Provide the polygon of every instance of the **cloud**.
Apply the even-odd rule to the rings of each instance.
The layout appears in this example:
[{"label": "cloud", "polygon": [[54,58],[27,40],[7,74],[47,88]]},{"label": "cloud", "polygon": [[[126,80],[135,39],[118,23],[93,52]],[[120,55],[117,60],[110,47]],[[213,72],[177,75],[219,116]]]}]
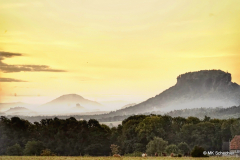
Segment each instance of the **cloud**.
[{"label": "cloud", "polygon": [[65,72],[64,70],[52,69],[48,66],[44,65],[9,65],[5,64],[1,65],[0,63],[0,70],[4,72],[4,73],[15,72],[22,72],[20,71],[29,72]]},{"label": "cloud", "polygon": [[0,82],[26,82],[28,81],[24,81],[10,78],[0,78]]},{"label": "cloud", "polygon": [[22,56],[22,54],[18,53],[4,52],[0,52],[0,71],[5,72],[3,73],[18,72],[22,72],[20,71],[27,72],[66,72],[65,70],[53,69],[46,65],[9,65],[5,63],[1,62],[6,58],[10,58],[16,56]]},{"label": "cloud", "polygon": [[4,52],[0,52],[0,60],[3,60],[5,58],[9,58],[15,56],[22,56],[22,54],[18,53]]}]

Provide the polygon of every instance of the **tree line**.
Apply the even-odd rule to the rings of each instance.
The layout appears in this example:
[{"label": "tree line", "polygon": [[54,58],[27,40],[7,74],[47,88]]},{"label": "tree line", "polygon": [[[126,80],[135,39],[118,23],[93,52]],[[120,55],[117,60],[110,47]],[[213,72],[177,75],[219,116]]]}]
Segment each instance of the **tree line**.
[{"label": "tree line", "polygon": [[78,156],[82,155],[101,156],[108,156],[113,154],[113,146],[118,147],[114,151],[122,155],[136,155],[140,153],[148,153],[148,155],[153,155],[157,152],[160,156],[164,152],[167,154],[175,153],[176,154],[182,153],[180,154],[188,153],[198,146],[208,151],[222,151],[222,142],[227,142],[232,139],[235,135],[240,135],[240,118],[236,119],[212,119],[206,116],[202,120],[196,117],[190,117],[186,118],[180,117],[173,117],[166,115],[150,115],[137,115],[129,117],[122,122],[122,124],[117,127],[110,128],[94,119],[87,120],[77,120],[73,117],[62,119],[57,118],[43,119],[39,122],[30,123],[29,121],[16,117],[7,118],[2,116],[0,119],[0,155],[40,155],[44,153],[48,154],[64,156]]}]

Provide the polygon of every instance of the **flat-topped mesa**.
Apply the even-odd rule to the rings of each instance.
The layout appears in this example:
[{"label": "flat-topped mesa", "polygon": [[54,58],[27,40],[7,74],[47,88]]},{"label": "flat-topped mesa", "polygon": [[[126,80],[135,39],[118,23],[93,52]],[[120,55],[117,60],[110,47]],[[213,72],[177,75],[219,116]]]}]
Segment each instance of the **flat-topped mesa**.
[{"label": "flat-topped mesa", "polygon": [[230,73],[219,70],[200,70],[202,71],[193,72],[189,72],[178,76],[177,79],[177,85],[189,84],[190,85],[196,85],[207,84],[207,86],[216,85],[216,84],[221,85],[230,85],[231,83],[232,78]]},{"label": "flat-topped mesa", "polygon": [[145,112],[149,112],[158,110],[163,111],[168,111],[178,109],[194,108],[207,107],[223,107],[238,106],[240,103],[240,86],[236,83],[231,82],[232,78],[230,73],[219,70],[200,70],[202,71],[192,72],[186,73],[178,76],[176,85],[169,88],[154,97],[150,98],[145,101],[133,106],[116,111],[115,115],[121,114],[122,115],[140,114]]}]

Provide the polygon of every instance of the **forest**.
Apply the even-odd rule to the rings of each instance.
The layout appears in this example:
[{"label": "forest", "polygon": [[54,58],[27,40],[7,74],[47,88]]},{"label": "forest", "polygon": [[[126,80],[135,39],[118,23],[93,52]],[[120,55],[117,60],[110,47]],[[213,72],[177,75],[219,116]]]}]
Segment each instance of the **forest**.
[{"label": "forest", "polygon": [[48,119],[43,119],[39,122],[32,123],[26,120],[16,117],[7,118],[3,116],[0,119],[0,155],[40,155],[44,153],[51,153],[52,155],[65,156],[78,156],[82,155],[99,156],[109,156],[115,153],[122,155],[136,155],[140,153],[146,153],[153,156],[156,152],[160,154],[164,152],[169,155],[172,153],[181,154],[190,153],[197,145],[207,151],[221,151],[223,142],[228,142],[236,135],[240,135],[240,118],[230,119],[212,119],[206,115],[203,120],[196,117],[190,117],[186,118],[182,117],[173,117],[166,115],[137,115],[129,117],[122,122],[122,124],[117,127],[110,128],[94,119],[87,120],[77,120],[73,117],[65,119],[54,118]]}]

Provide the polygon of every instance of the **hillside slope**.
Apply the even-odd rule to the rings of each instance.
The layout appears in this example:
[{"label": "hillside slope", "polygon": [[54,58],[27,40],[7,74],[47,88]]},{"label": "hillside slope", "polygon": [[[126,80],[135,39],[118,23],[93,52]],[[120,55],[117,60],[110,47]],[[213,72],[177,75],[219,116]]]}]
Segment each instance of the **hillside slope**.
[{"label": "hillside slope", "polygon": [[220,70],[204,70],[195,72],[190,72],[177,76],[177,84],[164,91],[158,95],[143,102],[134,106],[119,110],[111,114],[114,115],[122,115],[135,114],[160,110],[163,111],[168,111],[176,109],[192,108],[203,107],[220,107],[218,106],[227,107],[232,106],[240,104],[240,88],[238,84],[232,82],[231,74],[224,72]]},{"label": "hillside slope", "polygon": [[0,103],[0,112],[2,112],[6,111],[11,108],[17,107],[21,107],[30,108],[35,106],[37,106],[33,104],[29,104],[21,102],[15,102],[11,103]]},{"label": "hillside slope", "polygon": [[100,103],[86,99],[79,95],[75,94],[67,94],[69,95],[64,95],[57,98],[49,102],[38,107],[38,110],[49,111],[55,111],[53,112],[63,111],[67,109],[69,109],[76,106],[76,104],[81,104],[81,106],[87,109],[100,109],[104,106],[100,104]]},{"label": "hillside slope", "polygon": [[3,113],[5,113],[5,115],[21,115],[32,116],[36,116],[37,114],[37,112],[35,112],[24,107],[13,107],[15,108],[11,108]]}]

